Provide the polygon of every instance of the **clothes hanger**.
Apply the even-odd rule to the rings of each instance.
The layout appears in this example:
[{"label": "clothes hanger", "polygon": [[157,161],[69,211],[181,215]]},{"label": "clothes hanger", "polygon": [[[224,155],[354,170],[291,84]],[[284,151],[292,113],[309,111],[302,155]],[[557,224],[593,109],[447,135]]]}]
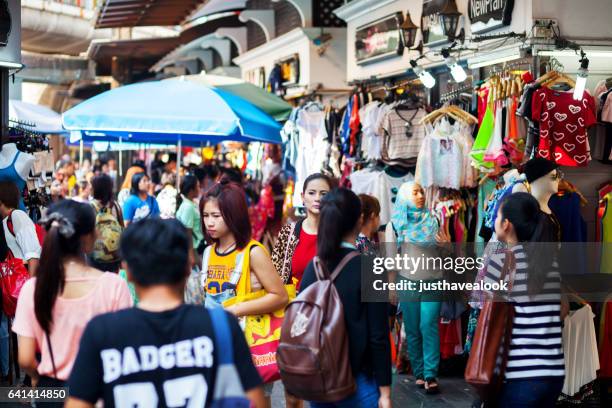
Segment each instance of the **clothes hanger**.
[{"label": "clothes hanger", "polygon": [[478,119],[474,116],[462,109],[455,105],[449,105],[448,108],[456,114],[462,117],[464,121],[468,123],[469,124],[474,124],[478,123]]},{"label": "clothes hanger", "polygon": [[558,73],[558,76],[554,78],[554,79],[546,83],[543,85],[549,88],[557,84],[565,83],[571,86],[571,88],[574,88],[576,84],[575,80],[567,75],[563,73]]}]

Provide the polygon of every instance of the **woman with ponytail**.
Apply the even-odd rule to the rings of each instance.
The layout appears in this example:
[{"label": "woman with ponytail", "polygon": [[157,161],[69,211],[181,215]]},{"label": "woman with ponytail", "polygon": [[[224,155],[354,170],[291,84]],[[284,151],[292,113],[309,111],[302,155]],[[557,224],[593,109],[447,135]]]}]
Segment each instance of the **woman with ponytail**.
[{"label": "woman with ponytail", "polygon": [[[366,258],[357,256],[349,260],[333,282],[342,303],[349,344],[349,360],[357,386],[355,394],[343,400],[332,403],[309,402],[312,408],[328,407],[343,407],[384,408],[391,407],[391,359],[387,313],[388,304],[383,302],[363,302],[361,298],[362,284],[362,263]],[[348,189],[340,188],[331,191],[322,199],[318,232],[317,255],[327,270],[331,272],[339,265],[343,258],[357,250],[355,243],[361,229],[361,204],[357,195]],[[317,280],[312,261],[305,270],[300,289],[304,290]],[[369,266],[363,270],[372,270]]]},{"label": "woman with ponytail", "polygon": [[[79,347],[80,338],[87,323],[96,315],[129,307],[133,304],[126,282],[114,273],[102,272],[87,265],[86,254],[92,250],[96,238],[95,229],[95,212],[91,206],[71,200],[64,200],[50,207],[46,218],[41,221],[47,231],[43,245],[40,264],[36,276],[25,283],[19,296],[13,330],[18,336],[19,353],[18,358],[20,365],[32,379],[32,385],[41,387],[62,386],[69,376]],[[35,356],[40,351],[40,362]]]},{"label": "woman with ponytail", "polygon": [[514,318],[504,376],[504,381],[496,407],[554,407],[563,387],[565,371],[565,365],[562,340],[560,278],[553,251],[557,244],[543,244],[549,235],[546,230],[546,214],[540,211],[540,204],[531,194],[519,192],[508,196],[500,205],[494,229],[499,240],[505,244],[506,250],[492,257],[486,269],[485,283],[497,283],[502,279],[508,280],[508,301],[514,305]]}]

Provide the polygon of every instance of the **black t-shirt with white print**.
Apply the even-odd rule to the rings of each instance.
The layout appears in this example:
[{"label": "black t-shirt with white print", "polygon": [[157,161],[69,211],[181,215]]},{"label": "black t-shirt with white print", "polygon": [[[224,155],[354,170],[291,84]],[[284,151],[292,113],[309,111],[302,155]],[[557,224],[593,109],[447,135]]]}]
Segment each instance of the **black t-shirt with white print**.
[{"label": "black t-shirt with white print", "polygon": [[[95,317],[87,326],[82,337],[78,354],[69,381],[69,396],[93,403],[102,398],[105,407],[163,407],[208,406],[212,401],[217,363],[214,350],[220,346],[222,353],[230,347],[216,344],[212,323],[209,313],[202,306],[182,305],[175,309],[162,312],[148,312],[137,307]],[[234,317],[230,315],[229,322],[231,336],[233,340],[234,362],[245,391],[261,385],[261,379],[254,365],[243,333]]]}]

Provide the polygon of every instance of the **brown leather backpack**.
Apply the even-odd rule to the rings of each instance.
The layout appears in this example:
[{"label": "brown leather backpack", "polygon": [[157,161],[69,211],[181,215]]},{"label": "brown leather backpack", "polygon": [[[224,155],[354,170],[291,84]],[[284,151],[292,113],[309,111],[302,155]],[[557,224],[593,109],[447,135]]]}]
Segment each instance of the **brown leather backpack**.
[{"label": "brown leather backpack", "polygon": [[277,361],[283,383],[287,392],[303,400],[322,402],[336,402],[352,395],[357,390],[351,369],[348,350],[348,340],[342,303],[333,282],[351,259],[360,254],[357,252],[352,252],[346,255],[330,275],[317,256],[313,261],[317,281],[304,290],[287,306],[277,353]]}]

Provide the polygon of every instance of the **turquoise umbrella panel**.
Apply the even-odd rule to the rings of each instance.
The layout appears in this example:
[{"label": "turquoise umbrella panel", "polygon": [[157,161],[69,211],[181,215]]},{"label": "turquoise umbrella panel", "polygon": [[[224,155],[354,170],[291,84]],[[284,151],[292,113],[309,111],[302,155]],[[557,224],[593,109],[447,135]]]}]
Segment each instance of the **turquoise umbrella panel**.
[{"label": "turquoise umbrella panel", "polygon": [[81,103],[63,114],[63,124],[65,129],[101,133],[106,139],[132,138],[139,143],[155,142],[162,143],[175,143],[180,139],[188,142],[233,140],[244,141],[259,141],[273,143],[280,143],[280,125],[270,116],[253,105],[241,98],[220,90],[185,81],[158,81],[128,85],[105,92]]}]

